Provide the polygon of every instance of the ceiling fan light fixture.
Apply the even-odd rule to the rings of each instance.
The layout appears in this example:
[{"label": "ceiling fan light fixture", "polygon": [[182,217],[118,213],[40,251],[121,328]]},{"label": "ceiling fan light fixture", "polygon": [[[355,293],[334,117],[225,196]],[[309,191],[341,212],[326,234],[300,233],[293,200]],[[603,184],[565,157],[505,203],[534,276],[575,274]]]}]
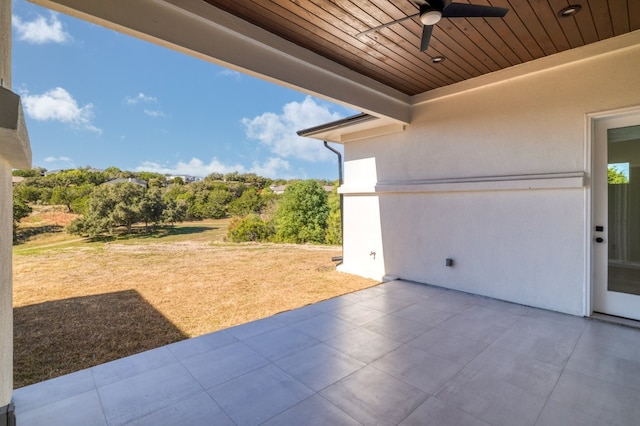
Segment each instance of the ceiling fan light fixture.
[{"label": "ceiling fan light fixture", "polygon": [[581,5],[571,5],[569,6],[564,8],[557,13],[560,18],[564,18],[568,17],[573,16],[578,13],[581,9]]},{"label": "ceiling fan light fixture", "polygon": [[434,25],[438,23],[442,17],[442,12],[438,10],[430,10],[423,13],[421,13],[419,18],[423,25]]},{"label": "ceiling fan light fixture", "polygon": [[[411,14],[395,20],[366,30],[357,34],[357,38],[383,29],[388,27],[417,17],[422,25],[422,33],[419,46],[420,52],[424,52],[428,50],[432,34],[436,25],[443,18],[501,18],[505,16],[509,9],[503,7],[466,3],[474,0],[467,0],[463,3],[458,3],[453,0],[409,0],[419,8],[418,13]],[[440,31],[446,31],[448,28],[441,28]]]}]

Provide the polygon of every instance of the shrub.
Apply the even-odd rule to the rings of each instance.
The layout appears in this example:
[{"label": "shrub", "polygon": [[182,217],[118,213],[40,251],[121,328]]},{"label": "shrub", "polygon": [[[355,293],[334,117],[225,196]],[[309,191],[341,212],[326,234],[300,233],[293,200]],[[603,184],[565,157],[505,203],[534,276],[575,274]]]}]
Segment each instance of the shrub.
[{"label": "shrub", "polygon": [[270,240],[274,233],[273,227],[269,222],[265,221],[256,215],[250,215],[243,218],[234,218],[230,223],[227,234],[227,239],[234,242],[265,242]]}]

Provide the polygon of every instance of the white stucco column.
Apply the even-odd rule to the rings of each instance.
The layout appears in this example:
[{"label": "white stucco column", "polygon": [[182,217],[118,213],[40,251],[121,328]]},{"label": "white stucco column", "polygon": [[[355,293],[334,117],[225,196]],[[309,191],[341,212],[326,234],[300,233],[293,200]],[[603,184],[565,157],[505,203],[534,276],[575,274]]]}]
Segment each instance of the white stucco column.
[{"label": "white stucco column", "polygon": [[[7,227],[12,219],[12,201],[11,168],[5,160],[0,157],[0,409],[10,404],[13,385],[13,326],[12,303],[12,275],[11,260],[12,228]],[[1,83],[10,84],[11,66],[11,0],[0,0],[0,75]],[[4,114],[4,110],[0,110],[0,114]],[[4,420],[0,420],[1,425]]]},{"label": "white stucco column", "polygon": [[11,248],[12,244],[12,205],[11,166],[5,161],[0,158],[0,407],[4,407],[10,403],[13,385],[13,327],[12,304],[12,270],[11,266],[12,256]]},{"label": "white stucco column", "polygon": [[11,402],[13,387],[13,320],[12,297],[12,222],[13,218],[12,185],[12,168],[31,168],[31,152],[22,109],[19,96],[10,91],[11,83],[11,0],[0,0],[0,426],[12,424],[14,419],[11,407]]},{"label": "white stucco column", "polygon": [[11,11],[11,0],[0,0],[0,77],[3,81],[2,87],[11,87]]}]

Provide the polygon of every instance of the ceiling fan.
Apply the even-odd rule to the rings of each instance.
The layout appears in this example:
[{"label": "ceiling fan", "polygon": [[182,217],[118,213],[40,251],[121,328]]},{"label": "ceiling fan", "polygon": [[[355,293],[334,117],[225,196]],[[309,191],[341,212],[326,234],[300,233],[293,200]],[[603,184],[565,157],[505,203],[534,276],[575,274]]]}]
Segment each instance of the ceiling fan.
[{"label": "ceiling fan", "polygon": [[428,48],[434,25],[438,23],[441,18],[462,18],[485,17],[504,17],[509,10],[507,8],[459,3],[443,0],[409,0],[419,6],[419,13],[402,18],[364,31],[357,34],[358,37],[363,36],[368,34],[412,18],[418,17],[423,25],[423,30],[421,40],[420,51],[424,51]]}]

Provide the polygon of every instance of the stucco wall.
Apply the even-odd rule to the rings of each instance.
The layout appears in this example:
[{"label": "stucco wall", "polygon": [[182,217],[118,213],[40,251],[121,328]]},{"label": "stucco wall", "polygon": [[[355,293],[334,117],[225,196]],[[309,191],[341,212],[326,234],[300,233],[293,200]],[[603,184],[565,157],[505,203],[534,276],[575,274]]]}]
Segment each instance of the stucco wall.
[{"label": "stucco wall", "polygon": [[0,81],[2,81],[4,87],[11,87],[11,5],[11,0],[0,0],[0,58],[2,59],[0,62]]},{"label": "stucco wall", "polygon": [[[11,166],[0,156],[0,407],[6,406],[11,400],[13,381],[13,339],[12,292],[12,277],[11,268],[12,256],[11,252],[12,242],[12,228],[10,228],[12,221],[12,207]],[[11,86],[11,0],[0,0],[0,80],[6,88]]]},{"label": "stucco wall", "polygon": [[0,394],[0,407],[7,405],[11,400],[13,377],[13,341],[12,292],[12,207],[10,200],[12,200],[11,166],[0,158],[0,278]]},{"label": "stucco wall", "polygon": [[[372,268],[361,260],[372,248],[371,235],[380,235],[384,250],[380,278],[386,274],[579,315],[587,314],[584,299],[589,281],[586,221],[588,205],[588,174],[584,186],[549,189],[508,189],[494,190],[490,188],[449,191],[399,193],[395,190],[359,195],[356,187],[371,188],[378,184],[393,184],[452,178],[476,178],[500,176],[576,172],[589,173],[586,134],[586,114],[640,104],[640,46],[529,74],[424,102],[415,108],[412,124],[402,133],[345,144],[345,249],[343,270],[371,277]],[[453,268],[444,267],[446,257],[456,260]],[[371,211],[377,203],[379,211]]]}]

